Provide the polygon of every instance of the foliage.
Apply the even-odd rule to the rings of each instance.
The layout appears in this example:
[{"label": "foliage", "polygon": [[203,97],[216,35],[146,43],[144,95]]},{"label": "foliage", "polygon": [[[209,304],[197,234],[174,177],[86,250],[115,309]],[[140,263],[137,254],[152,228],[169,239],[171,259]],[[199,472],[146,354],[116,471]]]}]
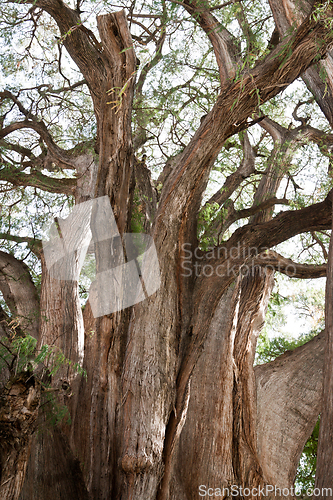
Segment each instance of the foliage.
[{"label": "foliage", "polygon": [[0,340],[0,370],[7,366],[11,373],[18,373],[27,369],[31,370],[33,374],[35,368],[42,363],[50,376],[54,375],[58,372],[60,368],[66,365],[72,368],[74,372],[86,377],[86,373],[79,363],[72,363],[72,361],[66,358],[59,348],[45,344],[37,351],[37,340],[33,337],[29,335],[21,336],[15,335],[11,338],[3,337]]},{"label": "foliage", "polygon": [[[46,420],[45,421],[45,426],[47,429],[47,424],[54,426],[59,425],[65,422],[67,425],[71,424],[71,419],[68,407],[66,404],[61,403],[54,393],[50,392],[43,392],[44,400],[42,404]],[[41,427],[37,430],[42,433],[43,427]]]},{"label": "foliage", "polygon": [[221,209],[217,203],[206,203],[200,213],[198,221],[198,233],[200,240],[202,249],[205,250],[212,244],[216,244],[217,242],[216,238],[214,238],[214,234],[211,235],[209,230],[211,222],[218,218],[221,222],[223,219],[223,215],[226,209]]},{"label": "foliage", "polygon": [[[141,17],[140,25],[135,17],[130,19],[135,49],[140,61],[135,77],[138,83],[143,77],[143,87],[135,93],[132,122],[134,138],[144,130],[147,139],[137,153],[147,153],[149,169],[157,175],[167,159],[185,148],[200,123],[200,118],[208,112],[216,100],[220,86],[218,70],[211,45],[193,16],[185,12],[179,4],[171,2],[162,3],[151,0],[134,7]],[[18,3],[5,6],[0,20],[1,42],[6,49],[1,53],[3,82],[38,119],[43,121],[57,144],[67,149],[92,148],[97,130],[89,91],[84,83],[70,89],[71,84],[80,83],[81,77],[63,47],[64,39],[59,39],[55,22],[48,16],[34,9],[28,15],[24,6]],[[73,202],[70,196],[48,193],[36,188],[11,188],[10,183],[0,182],[0,189],[4,189],[2,204],[1,233],[23,234],[39,238],[43,224],[49,217],[62,216],[63,207]],[[214,9],[214,15],[238,42],[244,71],[253,67],[258,59],[264,57],[268,50],[267,42],[270,38],[274,25],[267,0],[257,0],[253,2],[231,3],[222,9]],[[303,151],[291,156],[285,167],[302,190],[294,190],[290,179],[280,190],[285,190],[292,207],[298,208],[323,199],[332,184],[327,175],[327,159],[318,154],[318,147],[311,143],[300,147]],[[328,130],[327,125],[306,87],[298,82],[282,93],[261,106],[261,112],[285,127],[296,126],[290,111],[299,100],[305,103],[302,107],[303,114],[311,118],[311,124]],[[264,133],[258,124],[248,130],[251,143],[256,149],[256,173],[243,183],[231,196],[236,211],[250,205],[273,148],[272,138]],[[210,182],[205,197],[206,201],[212,188],[221,188],[226,178],[236,172],[243,155],[241,137],[234,136],[227,141],[214,164]],[[204,204],[198,220],[202,248],[217,240],[215,235],[209,236],[209,218],[218,222],[224,218],[228,208],[226,204],[207,213],[207,208]],[[19,145],[31,150],[37,159],[47,148],[36,133],[22,130],[12,133],[9,139],[15,147]],[[8,164],[28,173],[36,166],[6,144],[0,144],[2,165]],[[108,1],[95,2],[85,1],[82,21],[91,31],[96,29],[95,16],[109,11],[111,7]],[[29,266],[39,273],[37,260],[23,243],[8,241],[4,245],[18,257],[26,260]],[[10,99],[2,99],[0,106],[5,125],[21,118],[21,113],[13,107]],[[73,177],[73,171],[51,165],[47,175]],[[160,56],[157,63],[151,64],[157,51],[156,40],[165,33],[165,41],[159,49]],[[135,211],[132,222],[134,231],[139,231],[141,223],[139,211]],[[318,182],[310,187],[308,180],[314,173]],[[237,221],[229,230],[226,237],[243,222]],[[126,2],[119,2],[118,8],[128,8]],[[312,242],[304,241],[304,248],[309,248]]]},{"label": "foliage", "polygon": [[319,431],[320,419],[319,418],[311,435],[307,441],[303,450],[301,458],[298,467],[295,483],[297,490],[305,491],[308,489],[314,489],[315,483],[315,479],[317,456],[317,451]]},{"label": "foliage", "polygon": [[144,216],[142,203],[139,196],[137,189],[134,190],[133,205],[131,221],[131,232],[134,233],[143,233],[144,231]]},{"label": "foliage", "polygon": [[31,361],[36,348],[37,340],[29,335],[22,337],[17,336],[10,339],[7,337],[2,337],[0,340],[0,372],[6,364],[10,372],[16,374],[28,369],[29,366],[31,370]]},{"label": "foliage", "polygon": [[296,339],[288,339],[284,337],[276,337],[272,339],[269,339],[266,337],[261,336],[258,343],[257,352],[257,359],[256,357],[257,364],[267,363],[275,359],[282,354],[287,351],[291,351],[300,346],[304,344],[313,338],[314,334],[310,333],[308,334],[302,335]]},{"label": "foliage", "polygon": [[[275,287],[271,295],[265,319],[265,324],[259,339],[257,349],[257,362],[261,363],[269,361],[282,353],[285,345],[285,349],[292,349],[296,347],[295,343],[295,339],[291,337],[291,332],[302,332],[301,338],[305,339],[303,343],[311,339],[315,335],[324,329],[324,318],[325,298],[324,285],[323,281],[314,283],[310,280],[305,280],[300,283],[299,280],[291,279],[279,274],[275,275]],[[272,352],[273,357],[260,359],[260,353],[262,348],[264,357],[266,348],[273,348]],[[270,346],[272,341],[276,342],[276,347]],[[281,342],[281,348],[277,347],[279,342]]]},{"label": "foliage", "polygon": [[51,385],[51,378],[62,368],[66,366],[71,367],[74,374],[78,374],[87,378],[87,373],[79,363],[74,363],[65,357],[59,349],[52,346],[43,345],[38,351],[36,347],[38,341],[33,337],[29,335],[22,336],[16,335],[11,338],[3,336],[0,340],[0,374],[4,369],[8,370],[11,376],[16,376],[23,372],[29,372],[32,377],[37,377],[42,387],[42,393],[44,401],[41,406],[45,406],[45,413],[47,421],[53,425],[59,425],[66,419],[67,423],[71,422],[68,407],[60,401]]}]

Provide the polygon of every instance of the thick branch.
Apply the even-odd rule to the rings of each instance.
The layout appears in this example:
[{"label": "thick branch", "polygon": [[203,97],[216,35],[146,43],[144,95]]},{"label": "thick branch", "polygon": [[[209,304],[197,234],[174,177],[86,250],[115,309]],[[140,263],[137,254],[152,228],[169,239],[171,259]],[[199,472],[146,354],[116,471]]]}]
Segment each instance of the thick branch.
[{"label": "thick branch", "polygon": [[30,162],[36,166],[42,166],[42,163],[40,159],[35,156],[34,155],[31,151],[31,150],[20,145],[11,143],[3,139],[0,139],[0,147],[8,151],[14,151],[20,155],[22,159],[21,162],[21,166],[22,164],[24,159],[27,158],[31,161]]},{"label": "thick branch", "polygon": [[307,139],[317,144],[322,154],[327,155],[325,156],[330,156],[332,150],[333,144],[333,134],[329,134],[313,127],[308,125],[298,128],[301,132],[302,139],[306,140]]},{"label": "thick branch", "polygon": [[290,277],[304,279],[309,279],[325,277],[327,272],[327,268],[326,264],[320,265],[312,265],[296,263],[290,259],[283,256],[274,251],[270,250],[261,254],[253,260],[253,264],[271,268],[275,271],[282,273]]},{"label": "thick branch", "polygon": [[211,13],[209,8],[204,8],[200,2],[196,1],[185,0],[181,5],[191,14],[205,32],[210,40],[212,44],[219,69],[221,84],[221,86],[225,85],[229,80],[235,77],[238,58],[239,48],[235,46],[235,39],[219,22]]},{"label": "thick branch", "polygon": [[270,248],[301,233],[314,230],[327,229],[331,228],[331,192],[324,201],[299,210],[282,212],[269,221],[257,224],[249,224],[238,229],[228,241],[226,245],[230,248],[235,245],[240,241],[248,242],[250,247],[257,245],[258,249],[263,250]]},{"label": "thick branch", "polygon": [[[331,212],[331,205],[330,194],[323,202],[295,211],[282,212],[274,218],[266,222],[246,225],[238,229],[226,243],[222,246],[211,249],[200,257],[200,273],[196,270],[197,277],[194,295],[202,308],[208,307],[213,308],[224,291],[244,269],[250,274],[256,265],[256,259],[261,253],[286,240],[303,232],[324,228],[330,228],[332,219]],[[193,338],[193,353],[189,353],[189,358],[198,349],[206,334],[205,330],[200,331],[197,324],[198,338]],[[304,273],[305,269],[300,267],[295,272]],[[281,262],[281,268],[287,270],[287,265]],[[201,271],[209,266],[209,273]],[[200,311],[195,314],[199,315]]]},{"label": "thick branch", "polygon": [[[333,126],[333,79],[331,70],[333,61],[331,51],[325,60],[320,61],[307,69],[302,76],[305,83],[314,96],[322,111],[328,120],[331,126]],[[283,36],[287,33],[291,26],[295,24],[298,26],[301,24],[305,17],[311,10],[313,6],[313,0],[303,0],[300,7],[298,0],[289,0],[288,2],[277,0],[268,0],[274,17],[275,23],[280,35]]]},{"label": "thick branch", "polygon": [[284,198],[281,199],[274,197],[263,201],[257,205],[254,204],[252,207],[245,209],[235,211],[231,216],[231,220],[227,220],[227,223],[230,224],[240,219],[249,217],[263,210],[270,208],[276,204],[289,205],[289,201]]},{"label": "thick branch", "polygon": [[[255,172],[255,159],[256,157],[255,150],[250,143],[246,130],[243,135],[244,136],[243,143],[243,150],[244,154],[242,162],[240,166],[235,173],[231,174],[226,180],[222,188],[209,199],[208,204],[217,203],[221,206],[242,182],[246,178]],[[277,123],[267,117],[260,120],[260,126],[272,136],[274,142],[282,142],[287,130]],[[259,115],[254,115],[258,118],[259,118]]]},{"label": "thick branch", "polygon": [[42,249],[42,241],[31,237],[23,237],[10,234],[6,233],[0,233],[0,239],[4,239],[8,241],[13,241],[19,243],[27,243],[28,246],[35,255],[39,257]]},{"label": "thick branch", "polygon": [[258,204],[253,204],[252,207],[240,210],[234,210],[234,203],[230,200],[226,208],[227,215],[222,220],[217,216],[209,227],[203,236],[212,235],[218,235],[218,238],[225,233],[226,230],[235,222],[240,219],[250,217],[259,213],[263,211],[266,211],[271,208],[278,204],[289,205],[289,201],[285,198],[281,199],[274,197],[267,199]]},{"label": "thick branch", "polygon": [[[283,142],[283,139],[287,131],[287,129],[283,127],[279,124],[268,117],[266,116],[265,118],[260,121],[260,125],[264,130],[270,134],[274,141],[274,143],[279,142]],[[257,118],[260,115],[256,115]]]},{"label": "thick branch", "polygon": [[289,205],[289,201],[286,199],[279,199],[275,197],[263,201],[259,204],[255,204],[251,207],[246,209],[238,210],[237,211],[233,209],[233,205],[230,205],[232,208],[231,212],[218,230],[222,234],[235,222],[240,219],[250,217],[261,212],[273,207],[278,204]]},{"label": "thick branch", "polygon": [[17,319],[22,330],[37,338],[38,333],[39,313],[39,301],[36,289],[32,281],[28,268],[24,262],[18,260],[13,256],[0,251],[0,289],[3,295],[5,301],[11,311],[13,317]]},{"label": "thick branch", "polygon": [[0,180],[3,181],[9,182],[15,186],[32,186],[48,192],[56,193],[73,194],[76,186],[76,179],[54,178],[49,177],[36,170],[34,170],[29,174],[24,173],[12,167],[4,166],[6,167],[0,168]]},{"label": "thick branch", "polygon": [[38,134],[45,143],[48,148],[48,152],[49,152],[47,160],[49,161],[53,161],[63,168],[71,168],[75,167],[74,162],[75,158],[69,153],[64,150],[57,145],[56,145],[47,128],[43,122],[34,119],[32,120],[27,117],[25,120],[18,122],[14,122],[10,124],[4,128],[0,130],[0,140],[15,131],[25,129],[31,129],[38,133]]},{"label": "thick branch", "polygon": [[287,352],[272,362],[255,367],[255,371],[257,390],[257,433],[258,453],[263,469],[265,479],[268,483],[283,488],[292,486],[294,481],[298,462],[306,441],[310,435],[316,422],[322,406],[322,387],[325,344],[325,336],[323,332],[309,342],[291,352]]},{"label": "thick branch", "polygon": [[[306,143],[310,140],[317,143],[323,154],[330,156],[331,145],[333,138],[332,134],[328,134],[312,127],[306,125],[302,125],[294,129],[289,130],[283,127],[269,118],[265,118],[260,123],[263,129],[267,131],[272,137],[275,145],[268,162],[268,166],[261,180],[256,192],[253,207],[235,212],[231,199],[227,207],[227,212],[222,220],[218,216],[211,224],[206,234],[224,234],[231,224],[242,218],[257,215],[257,217],[252,217],[249,223],[255,223],[264,222],[272,218],[273,211],[268,209],[272,208],[276,204],[289,204],[288,200],[284,199],[279,200],[274,196],[286,171],[286,164],[289,160],[289,156],[297,144],[298,145]],[[215,200],[225,202],[227,194],[222,187],[221,192],[217,192],[210,200],[210,202]],[[239,169],[227,179],[225,185],[231,181],[242,172],[242,164]],[[254,169],[254,149],[248,142],[248,147],[253,156],[253,171]],[[245,145],[243,162],[246,167],[246,142]],[[243,179],[238,179],[239,185]]]}]

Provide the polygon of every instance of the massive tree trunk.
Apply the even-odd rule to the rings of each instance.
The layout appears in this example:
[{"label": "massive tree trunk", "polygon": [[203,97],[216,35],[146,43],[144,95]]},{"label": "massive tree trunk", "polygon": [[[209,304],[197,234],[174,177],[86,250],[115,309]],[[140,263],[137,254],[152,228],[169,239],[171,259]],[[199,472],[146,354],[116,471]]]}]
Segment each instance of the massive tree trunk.
[{"label": "massive tree trunk", "polygon": [[[21,500],[68,499],[89,500],[193,500],[204,488],[258,488],[267,485],[291,488],[300,454],[321,410],[322,371],[325,339],[322,335],[297,350],[261,367],[253,368],[257,338],[262,328],[276,268],[284,272],[286,266],[277,255],[262,252],[302,232],[332,227],[332,197],[306,208],[272,216],[277,190],[294,146],[310,137],[321,142],[317,132],[304,124],[290,131],[260,115],[260,104],[269,100],[306,71],[319,58],[324,57],[333,40],[329,25],[306,14],[302,23],[250,71],[235,79],[238,61],[228,32],[210,29],[217,22],[208,10],[196,15],[196,3],[185,2],[184,7],[195,17],[212,42],[219,67],[222,93],[184,150],[164,172],[164,183],[157,208],[156,195],[145,167],[135,159],[132,146],[131,117],[137,63],[124,11],[98,17],[99,42],[83,29],[69,30],[80,22],[79,14],[59,0],[38,0],[34,3],[55,19],[67,50],[84,75],[93,101],[97,123],[96,160],[88,153],[65,157],[50,144],[52,155],[71,164],[79,173],[74,192],[77,204],[88,202],[78,239],[71,231],[78,226],[75,217],[60,222],[60,238],[70,243],[72,236],[78,252],[67,257],[70,276],[60,281],[47,264],[47,246],[38,250],[43,270],[42,290],[37,310],[39,322],[29,316],[29,325],[22,322],[27,315],[14,284],[3,265],[0,270],[0,290],[8,295],[21,326],[38,338],[39,347],[46,344],[55,346],[74,362],[82,361],[87,380],[64,368],[52,379],[52,389],[59,392],[59,401],[68,406],[72,424],[48,429],[34,437]],[[93,297],[81,311],[77,280],[87,234],[91,231],[95,246],[97,274],[120,264],[120,252],[112,252],[114,229],[112,216],[106,222],[109,238],[99,243],[98,211],[89,201],[108,196],[121,237],[129,232],[135,184],[143,200],[148,193],[146,229],[151,228],[160,266],[160,287],[155,293],[131,307],[94,316]],[[198,249],[197,217],[212,166],[226,140],[237,132],[245,131],[256,119],[274,140],[274,148],[249,213],[251,219],[218,248],[205,252]],[[212,198],[220,205],[254,169],[253,152],[245,134],[243,162],[238,171],[226,181],[227,190]],[[326,269],[294,265],[296,276],[322,276]],[[16,478],[15,494],[3,498],[18,498],[23,468],[9,472]],[[22,286],[30,306],[35,299],[29,278]],[[324,111],[327,97],[319,85],[314,92]],[[23,125],[44,133],[28,114]],[[238,215],[234,210],[220,230],[228,228]],[[59,391],[65,380],[71,387],[71,395]],[[3,487],[9,475],[2,464],[1,479]],[[39,426],[45,427],[46,414],[39,411]],[[152,263],[145,261],[141,270],[143,278]],[[26,458],[30,436],[20,448]],[[14,272],[20,263],[7,255]],[[1,464],[5,462],[7,450],[1,450]],[[286,24],[277,27],[284,33]],[[21,457],[10,459],[20,463]]]}]

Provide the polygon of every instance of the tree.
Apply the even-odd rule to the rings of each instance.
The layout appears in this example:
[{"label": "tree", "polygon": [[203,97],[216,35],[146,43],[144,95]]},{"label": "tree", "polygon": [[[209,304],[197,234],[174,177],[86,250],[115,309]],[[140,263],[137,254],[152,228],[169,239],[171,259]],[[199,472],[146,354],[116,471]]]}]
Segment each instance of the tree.
[{"label": "tree", "polygon": [[[332,31],[332,1],[233,1],[221,3],[193,0],[121,4],[78,2],[74,9],[62,0],[35,0],[19,2],[7,1],[2,14],[3,45],[9,50],[1,56],[6,85],[1,92],[0,166],[3,250],[0,254],[0,288],[3,298],[1,333],[9,342],[29,335],[37,339],[36,352],[50,345],[73,363],[82,363],[87,379],[64,367],[52,379],[50,388],[69,409],[71,425],[47,426],[41,379],[35,369],[12,374],[4,369],[1,411],[1,498],[26,500],[51,498],[106,499],[194,499],[207,488],[250,487],[250,496],[257,497],[252,489],[272,485],[287,489],[292,487],[300,455],[322,411],[319,435],[317,485],[328,487],[332,464],[330,418],[331,406],[323,403],[322,388],[329,399],[332,389],[329,356],[324,364],[325,345],[331,345],[331,276],[327,286],[326,330],[307,343],[269,363],[254,368],[255,349],[273,287],[275,270],[298,279],[326,276],[326,262],[295,262],[277,253],[275,246],[303,234],[310,252],[315,244],[330,262],[326,247],[332,222],[331,160],[333,112]],[[160,287],[137,304],[94,318],[91,299],[82,306],[79,299],[88,296],[78,279],[86,236],[91,228],[98,274],[121,263],[122,243],[99,243],[100,207],[91,201],[109,199],[120,234],[145,231],[153,237],[160,268]],[[42,224],[57,211],[52,230],[66,241],[74,238],[77,252],[68,260],[73,279],[61,280],[50,270],[42,244]],[[74,216],[66,218],[74,201],[79,211],[91,210],[77,236]],[[306,170],[317,179],[314,191],[300,195],[299,179]],[[216,192],[209,195],[210,179],[224,180]],[[111,213],[103,204],[104,216],[112,228]],[[23,415],[29,413],[32,425],[22,425]],[[141,266],[142,282],[147,271],[147,264]],[[47,432],[32,432],[46,424]],[[34,403],[25,400],[30,389]],[[276,214],[275,205],[284,209]]]}]

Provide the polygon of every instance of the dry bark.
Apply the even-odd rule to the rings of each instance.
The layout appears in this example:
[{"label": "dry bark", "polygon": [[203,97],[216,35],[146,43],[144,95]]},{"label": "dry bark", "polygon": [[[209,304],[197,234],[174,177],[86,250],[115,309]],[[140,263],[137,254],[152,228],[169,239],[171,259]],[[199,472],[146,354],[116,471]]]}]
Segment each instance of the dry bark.
[{"label": "dry bark", "polygon": [[257,442],[259,459],[262,466],[266,481],[281,488],[289,488],[293,485],[299,460],[305,444],[315,425],[322,407],[323,372],[325,351],[325,332],[322,333],[306,344],[291,352],[287,352],[272,362],[254,368],[257,388]]},{"label": "dry bark", "polygon": [[38,329],[40,318],[40,314],[39,299],[34,285],[31,278],[28,268],[24,262],[18,260],[13,256],[0,251],[0,290],[12,314],[12,319],[16,320],[17,324],[24,333],[28,333],[32,336],[38,338]]},{"label": "dry bark", "polygon": [[1,498],[8,500],[17,500],[23,485],[30,449],[32,435],[36,427],[38,412],[40,401],[40,393],[41,389],[39,381],[35,379],[31,372],[23,372],[19,375],[11,378],[1,392],[0,397],[0,490]]},{"label": "dry bark", "polygon": [[[50,437],[35,437],[21,500],[53,498],[148,500],[188,500],[196,497],[199,485],[218,482],[220,486],[236,483],[253,487],[271,482],[292,484],[298,457],[320,411],[322,345],[321,337],[291,355],[266,366],[253,369],[254,352],[272,286],[272,270],[261,271],[250,263],[261,252],[301,232],[332,227],[332,204],[330,198],[302,210],[285,212],[272,219],[268,206],[261,205],[261,214],[249,213],[253,218],[227,241],[222,256],[211,258],[208,252],[190,259],[191,275],[182,274],[183,243],[197,247],[197,215],[212,166],[225,141],[234,134],[249,127],[260,103],[268,101],[306,71],[313,62],[324,57],[333,40],[333,34],[323,20],[317,22],[308,14],[296,30],[281,41],[262,62],[233,81],[235,59],[229,33],[210,30],[216,21],[211,14],[186,1],[184,7],[196,16],[211,40],[218,60],[223,88],[216,102],[185,149],[165,171],[158,208],[147,170],[134,159],[131,134],[131,117],[135,78],[136,60],[124,11],[97,17],[100,43],[81,22],[78,14],[61,0],[37,0],[34,4],[52,16],[58,25],[64,45],[84,76],[92,97],[98,128],[96,147],[99,157],[98,165],[90,152],[68,157],[68,152],[56,150],[32,115],[2,132],[2,138],[16,128],[29,127],[49,141],[49,149],[59,162],[68,162],[79,173],[74,193],[77,203],[106,195],[110,199],[121,235],[129,230],[135,182],[141,197],[149,197],[145,206],[146,228],[151,226],[161,265],[161,287],[156,293],[134,307],[95,319],[88,301],[82,314],[78,297],[77,276],[80,266],[73,256],[67,261],[74,278],[64,283],[55,279],[42,258],[43,276],[40,304],[41,318],[38,343],[56,345],[75,362],[83,355],[83,366],[88,372],[87,380],[68,375],[75,395],[65,400],[72,415],[72,426],[51,429]],[[300,130],[287,132],[266,118],[261,122],[276,142],[268,173],[260,185],[254,204],[274,199],[282,174],[272,169],[278,153],[286,160]],[[245,135],[243,164],[227,182],[227,193],[212,200],[222,203],[254,169],[253,150]],[[265,425],[275,419],[276,405],[286,404],[286,415],[290,418],[298,411],[297,433],[292,437],[280,417],[278,434]],[[96,245],[97,271],[111,267],[115,263],[109,247]],[[211,265],[215,275],[196,277],[193,271],[199,259],[202,265]],[[288,440],[281,457],[277,456],[284,432]],[[66,238],[71,239],[69,220],[62,225]],[[267,441],[274,439],[274,451],[268,456]],[[250,266],[254,274],[246,276],[240,272],[246,266]],[[277,396],[269,406],[267,387]],[[271,383],[278,373],[280,382],[273,391]],[[89,228],[82,227],[81,244]],[[6,276],[3,287],[13,286]],[[17,496],[23,477],[21,473],[16,491]],[[286,388],[294,379],[294,392]],[[304,276],[308,270],[301,268],[298,272]],[[239,256],[232,255],[235,248],[239,249]],[[16,289],[14,302],[19,303]],[[296,374],[293,365],[301,368]]]}]

